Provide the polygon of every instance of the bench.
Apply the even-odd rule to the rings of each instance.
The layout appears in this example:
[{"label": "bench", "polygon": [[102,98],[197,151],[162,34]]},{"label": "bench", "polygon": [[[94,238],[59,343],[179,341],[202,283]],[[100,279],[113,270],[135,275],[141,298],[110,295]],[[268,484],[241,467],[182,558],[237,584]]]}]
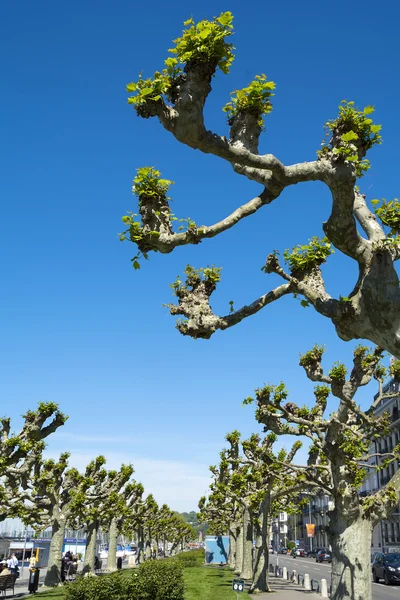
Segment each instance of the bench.
[{"label": "bench", "polygon": [[0,575],[0,592],[3,592],[4,597],[6,597],[6,590],[8,589],[13,590],[13,596],[14,594],[14,590],[15,582],[17,578],[17,574],[9,574],[7,575]]}]

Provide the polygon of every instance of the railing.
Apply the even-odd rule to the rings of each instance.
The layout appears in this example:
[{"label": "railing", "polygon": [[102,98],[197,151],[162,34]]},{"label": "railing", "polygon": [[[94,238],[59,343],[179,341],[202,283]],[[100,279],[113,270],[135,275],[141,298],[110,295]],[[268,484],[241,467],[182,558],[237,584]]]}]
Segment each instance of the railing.
[{"label": "railing", "polygon": [[391,479],[391,476],[384,476],[386,477],[381,477],[380,481],[381,485],[382,486],[386,485]]},{"label": "railing", "polygon": [[304,583],[304,576],[300,574],[298,574],[297,579],[298,586],[299,585],[303,585]]}]

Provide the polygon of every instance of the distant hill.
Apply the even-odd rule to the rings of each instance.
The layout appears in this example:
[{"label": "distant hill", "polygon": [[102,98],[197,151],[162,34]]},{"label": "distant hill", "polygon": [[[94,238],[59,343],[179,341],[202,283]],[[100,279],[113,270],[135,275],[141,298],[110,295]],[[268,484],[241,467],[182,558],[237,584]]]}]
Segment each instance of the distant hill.
[{"label": "distant hill", "polygon": [[208,524],[200,523],[198,521],[197,514],[194,510],[190,512],[185,512],[179,513],[187,523],[191,524],[196,530],[199,534],[201,531],[204,539],[204,537],[208,529]]}]

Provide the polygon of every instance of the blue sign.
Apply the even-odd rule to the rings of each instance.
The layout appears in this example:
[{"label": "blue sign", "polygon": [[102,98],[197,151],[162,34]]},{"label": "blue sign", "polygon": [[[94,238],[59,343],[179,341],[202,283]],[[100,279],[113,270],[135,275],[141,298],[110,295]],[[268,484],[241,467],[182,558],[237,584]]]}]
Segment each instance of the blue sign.
[{"label": "blue sign", "polygon": [[86,539],[84,538],[64,538],[64,544],[86,544]]}]

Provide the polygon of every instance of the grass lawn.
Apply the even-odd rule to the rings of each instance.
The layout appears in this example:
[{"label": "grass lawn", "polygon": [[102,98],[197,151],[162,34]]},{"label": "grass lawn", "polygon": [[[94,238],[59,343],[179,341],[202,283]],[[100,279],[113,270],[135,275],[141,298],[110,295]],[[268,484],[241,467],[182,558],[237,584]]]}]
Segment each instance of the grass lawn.
[{"label": "grass lawn", "polygon": [[236,600],[236,596],[232,589],[232,580],[236,577],[229,568],[198,566],[200,567],[192,567],[184,569],[184,577],[186,589],[185,600]]},{"label": "grass lawn", "polygon": [[50,598],[53,600],[57,599],[59,600],[63,600],[64,598],[64,591],[63,587],[59,586],[61,587],[54,588],[48,591],[40,593],[37,593],[31,597],[36,598]]},{"label": "grass lawn", "polygon": [[[199,566],[186,568],[183,570],[186,591],[185,596],[185,600],[236,600],[236,596],[232,590],[232,581],[235,576],[229,568],[225,567],[209,567],[201,565]],[[36,593],[34,599],[64,600],[64,591],[63,587],[58,587],[42,593]],[[128,576],[129,572],[127,569],[126,573]]]}]

